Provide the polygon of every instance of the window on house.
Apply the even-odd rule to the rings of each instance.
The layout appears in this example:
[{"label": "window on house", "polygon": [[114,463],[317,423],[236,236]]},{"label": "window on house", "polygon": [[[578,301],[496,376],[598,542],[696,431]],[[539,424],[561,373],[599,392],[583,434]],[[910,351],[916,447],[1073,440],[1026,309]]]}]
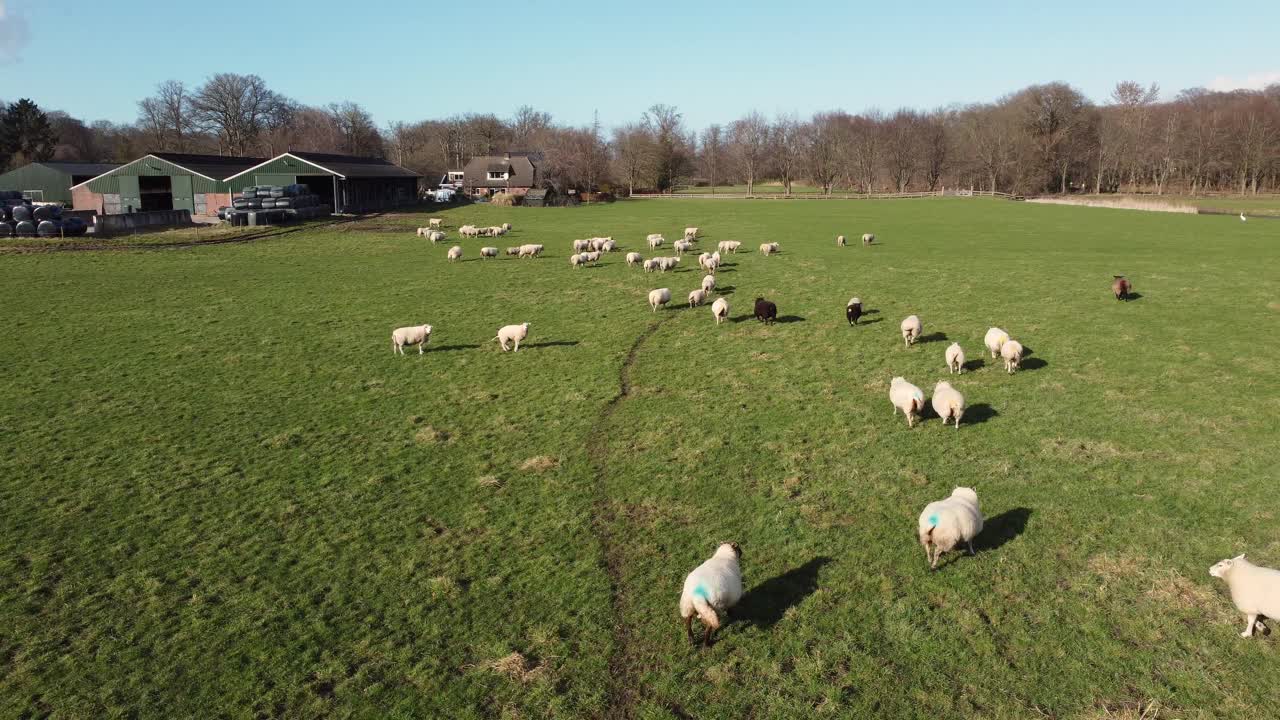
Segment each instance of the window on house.
[{"label": "window on house", "polygon": [[488,171],[488,180],[503,180],[507,179],[508,175],[506,172],[496,171]]}]

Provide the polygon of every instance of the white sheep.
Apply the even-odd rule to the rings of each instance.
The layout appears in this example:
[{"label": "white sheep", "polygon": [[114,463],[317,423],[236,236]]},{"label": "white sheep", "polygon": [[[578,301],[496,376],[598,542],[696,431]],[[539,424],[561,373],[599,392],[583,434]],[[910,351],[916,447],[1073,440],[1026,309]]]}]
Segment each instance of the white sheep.
[{"label": "white sheep", "polygon": [[722,262],[722,258],[720,253],[721,252],[717,251],[711,254],[711,259],[718,265]]},{"label": "white sheep", "polygon": [[520,251],[520,247],[506,247],[505,254],[509,256],[518,256]]},{"label": "white sheep", "polygon": [[696,238],[700,229],[696,227],[688,227],[684,229],[684,238],[689,239]]},{"label": "white sheep", "polygon": [[577,239],[573,241],[573,253],[581,253],[591,248],[591,239]]},{"label": "white sheep", "polygon": [[984,338],[984,343],[991,354],[991,358],[994,359],[998,356],[1004,343],[1008,342],[1009,338],[1008,333],[997,327],[990,327]]},{"label": "white sheep", "polygon": [[678,240],[673,243],[673,248],[677,255],[683,255],[684,252],[694,249],[694,244],[685,240]]},{"label": "white sheep", "polygon": [[442,227],[443,221],[441,218],[429,218],[429,227],[434,229]]},{"label": "white sheep", "polygon": [[434,244],[445,240],[447,236],[443,231],[431,231],[428,235],[428,239]]},{"label": "white sheep", "polygon": [[925,398],[920,388],[908,382],[902,377],[894,377],[891,382],[889,398],[894,409],[894,416],[900,410],[905,414],[909,427],[913,427],[915,418],[922,413],[925,407]]},{"label": "white sheep", "polygon": [[843,247],[846,246],[846,239],[844,235],[837,235],[836,242],[837,246]]},{"label": "white sheep", "polygon": [[503,223],[501,227],[504,233],[509,232],[512,228],[511,224],[509,223]]},{"label": "white sheep", "polygon": [[957,343],[953,342],[945,351],[945,359],[950,374],[962,374],[965,361],[965,356],[962,347]]},{"label": "white sheep", "polygon": [[590,246],[590,251],[599,251],[602,247],[605,241],[605,238],[598,237],[594,237],[589,240]]},{"label": "white sheep", "polygon": [[416,229],[416,235],[419,237],[426,237],[431,230],[426,227],[420,227]]},{"label": "white sheep", "polygon": [[649,259],[643,260],[643,268],[646,273],[654,272],[658,267],[658,259],[656,258]]},{"label": "white sheep", "polygon": [[521,257],[537,257],[543,250],[543,244],[527,244],[519,246],[518,255]]},{"label": "white sheep", "polygon": [[1234,558],[1220,561],[1209,569],[1209,575],[1226,580],[1234,604],[1246,617],[1246,627],[1240,637],[1251,637],[1255,628],[1265,633],[1266,627],[1258,618],[1280,619],[1280,571],[1251,564],[1243,554]]},{"label": "white sheep", "polygon": [[586,262],[585,253],[576,253],[571,255],[569,259],[572,268],[579,268]]},{"label": "white sheep", "polygon": [[628,266],[633,266],[639,263],[643,263],[644,260],[641,254],[637,252],[629,252],[626,256],[626,261]]},{"label": "white sheep", "polygon": [[1013,374],[1019,367],[1022,360],[1024,349],[1020,342],[1010,339],[1003,344],[1000,351],[1008,374]]},{"label": "white sheep", "polygon": [[714,274],[717,270],[720,262],[713,257],[708,259],[703,265],[704,271],[709,274]]},{"label": "white sheep", "polygon": [[703,289],[697,289],[692,291],[688,295],[688,302],[690,308],[700,305],[704,303],[708,295],[707,291]]},{"label": "white sheep", "polygon": [[519,346],[521,341],[527,338],[530,323],[526,322],[521,324],[504,326],[498,330],[497,336],[493,339],[500,343],[502,351],[508,351],[508,342],[514,342],[514,351],[518,352]]},{"label": "white sheep", "polygon": [[917,315],[910,315],[901,322],[900,327],[901,333],[904,340],[904,344],[909,347],[920,338],[922,331],[922,324]]},{"label": "white sheep", "polygon": [[718,251],[724,253],[736,253],[737,249],[741,246],[741,242],[725,240],[726,241],[720,241],[717,246]]},{"label": "white sheep", "polygon": [[666,256],[657,258],[658,262],[658,266],[661,271],[665,273],[668,270],[672,270],[677,267],[680,261],[679,257]]},{"label": "white sheep", "polygon": [[480,249],[480,253],[481,257],[490,258],[496,258],[498,254],[498,248],[492,247],[487,246]]},{"label": "white sheep", "polygon": [[603,252],[610,253],[615,251],[617,247],[617,243],[611,238],[607,238],[602,244],[600,250]]},{"label": "white sheep", "polygon": [[938,560],[943,553],[951,551],[962,543],[966,545],[970,556],[975,554],[972,543],[983,527],[983,520],[976,492],[972,488],[956,487],[949,498],[928,503],[918,519],[918,538],[925,550],[931,569],[936,569]]},{"label": "white sheep", "polygon": [[472,225],[468,224],[459,228],[459,234],[464,237],[478,237],[480,234],[480,229]]},{"label": "white sheep", "polygon": [[931,402],[934,410],[942,420],[944,428],[949,420],[953,421],[957,430],[965,408],[965,401],[963,395],[952,387],[948,381],[941,381],[936,384]]},{"label": "white sheep", "polygon": [[652,309],[655,313],[659,306],[663,306],[670,302],[671,296],[670,288],[660,288],[652,290],[649,294],[648,299]]},{"label": "white sheep", "polygon": [[602,253],[598,251],[591,251],[583,254],[585,261],[598,265]]},{"label": "white sheep", "polygon": [[703,645],[709,647],[712,634],[721,624],[719,613],[724,612],[738,603],[744,593],[743,581],[740,565],[741,550],[738,544],[729,542],[720,544],[712,557],[693,570],[685,579],[679,604],[680,614],[684,624],[688,641],[695,642],[692,630],[692,619],[696,614],[704,628]]},{"label": "white sheep", "polygon": [[461,246],[454,246],[448,250],[447,257],[448,261],[451,262],[462,258],[463,254],[463,250]]},{"label": "white sheep", "polygon": [[665,239],[660,235],[650,235],[647,239],[649,247],[654,250],[663,245]]},{"label": "white sheep", "polygon": [[728,318],[729,310],[729,304],[726,298],[720,297],[713,303],[712,308],[713,316],[718,326]]},{"label": "white sheep", "polygon": [[772,255],[780,252],[780,248],[779,243],[775,242],[770,243],[762,243],[759,249],[761,254],[766,255]]},{"label": "white sheep", "polygon": [[869,245],[873,243],[875,239],[875,235],[871,233],[865,233],[862,237],[862,241],[864,245]]},{"label": "white sheep", "polygon": [[419,354],[423,354],[423,346],[428,343],[433,329],[429,323],[418,326],[411,326],[398,328],[393,331],[392,336],[393,354],[397,352],[404,356],[403,346],[418,344]]},{"label": "white sheep", "polygon": [[705,292],[710,293],[716,286],[716,280],[714,275],[705,275],[702,281],[701,286]]},{"label": "white sheep", "polygon": [[697,258],[697,262],[700,268],[705,268],[705,264],[711,257],[711,253],[707,252],[701,252]]}]

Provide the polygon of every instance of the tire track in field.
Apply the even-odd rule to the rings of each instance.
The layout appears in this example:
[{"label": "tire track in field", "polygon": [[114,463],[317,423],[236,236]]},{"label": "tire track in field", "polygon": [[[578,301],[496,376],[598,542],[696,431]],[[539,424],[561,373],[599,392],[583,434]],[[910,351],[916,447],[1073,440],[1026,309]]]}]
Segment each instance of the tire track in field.
[{"label": "tire track in field", "polygon": [[614,649],[609,659],[609,679],[605,717],[626,720],[635,717],[635,709],[640,693],[634,674],[634,659],[630,644],[630,633],[624,622],[626,599],[621,590],[621,568],[623,561],[620,551],[625,528],[619,526],[626,521],[618,517],[605,491],[604,483],[607,473],[608,439],[611,435],[607,427],[620,404],[630,396],[631,386],[630,372],[644,343],[658,331],[675,314],[668,314],[649,325],[633,342],[619,370],[619,390],[601,409],[585,443],[595,491],[592,530],[601,548],[603,568],[609,579],[613,624]]}]

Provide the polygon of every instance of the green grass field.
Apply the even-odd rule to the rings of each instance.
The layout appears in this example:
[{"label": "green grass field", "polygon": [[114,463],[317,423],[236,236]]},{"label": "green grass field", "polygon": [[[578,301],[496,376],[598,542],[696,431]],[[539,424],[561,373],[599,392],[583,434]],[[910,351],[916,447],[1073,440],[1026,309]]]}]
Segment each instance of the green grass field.
[{"label": "green grass field", "polygon": [[[514,223],[509,237],[465,241],[461,264],[413,234],[426,215],[390,215],[249,244],[175,250],[0,257],[0,303],[7,320],[0,419],[0,717],[885,718],[1268,718],[1280,701],[1278,634],[1246,640],[1224,584],[1206,573],[1213,561],[1246,552],[1255,563],[1280,566],[1274,502],[1280,397],[1280,224],[1219,217],[1120,212],[975,199],[812,203],[641,201],[565,209],[470,207],[446,212],[452,238],[462,222]],[[606,234],[635,250],[649,231],[673,237],[688,224],[704,228],[703,245],[743,240],[718,277],[734,321],[716,327],[708,307],[687,310],[680,301],[702,278],[691,258],[665,276],[628,269],[618,253],[597,268],[569,268],[571,239]],[[683,576],[729,538],[742,543],[747,595],[710,650],[687,646],[676,608]],[[959,485],[976,486],[988,521],[975,557],[954,555],[932,574],[913,535],[920,508]],[[971,407],[958,432],[930,419],[910,430],[886,399],[890,377],[901,374],[931,394],[950,341],[963,344],[972,369],[953,381]],[[1024,370],[1011,377],[979,350],[988,326],[1000,325],[1032,350]],[[436,326],[427,354],[392,355],[390,329],[425,322]],[[544,242],[545,258],[477,260],[479,246]],[[492,339],[498,326],[526,321],[532,333],[518,354],[500,352]],[[764,327],[748,317],[757,294],[776,300],[783,322]],[[916,312],[928,341],[904,349],[897,323]],[[1128,273],[1140,298],[1120,304],[1108,292],[1112,273]],[[874,312],[856,329],[844,322],[844,304],[855,294]],[[871,231],[880,244],[837,248],[832,238]],[[648,290],[671,287],[672,307],[650,313]],[[754,252],[764,239],[782,243],[779,257]]]}]

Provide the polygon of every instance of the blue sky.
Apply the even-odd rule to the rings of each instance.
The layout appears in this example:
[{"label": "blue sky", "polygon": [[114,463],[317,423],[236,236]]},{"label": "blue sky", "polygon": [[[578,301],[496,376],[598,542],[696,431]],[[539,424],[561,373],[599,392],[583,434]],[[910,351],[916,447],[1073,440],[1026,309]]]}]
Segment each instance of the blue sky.
[{"label": "blue sky", "polygon": [[597,109],[605,127],[631,121],[656,101],[678,106],[692,128],[731,120],[750,110],[806,116],[817,110],[935,106],[992,99],[1032,83],[1063,80],[1101,102],[1118,79],[1159,83],[1166,98],[1191,86],[1225,88],[1280,81],[1280,0],[1240,2],[964,2],[826,3],[800,1],[582,3],[353,0],[183,2],[152,0],[0,0],[0,98],[11,101],[21,96],[89,120],[132,121],[138,101],[163,80],[180,79],[194,86],[214,72],[257,73],[276,91],[312,105],[351,99],[365,106],[379,122],[442,117],[459,112],[490,111],[505,116],[524,103],[548,112],[559,122],[585,125]]}]

